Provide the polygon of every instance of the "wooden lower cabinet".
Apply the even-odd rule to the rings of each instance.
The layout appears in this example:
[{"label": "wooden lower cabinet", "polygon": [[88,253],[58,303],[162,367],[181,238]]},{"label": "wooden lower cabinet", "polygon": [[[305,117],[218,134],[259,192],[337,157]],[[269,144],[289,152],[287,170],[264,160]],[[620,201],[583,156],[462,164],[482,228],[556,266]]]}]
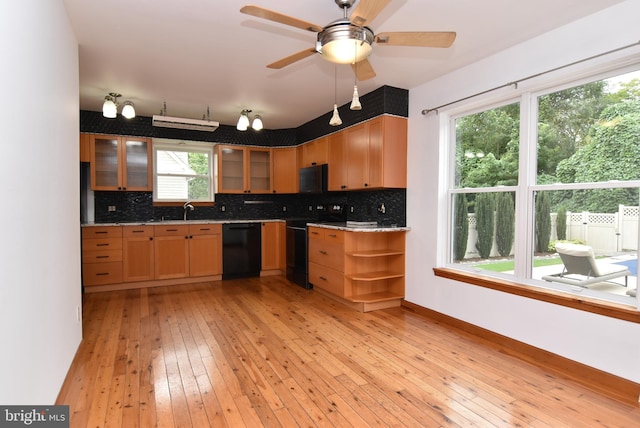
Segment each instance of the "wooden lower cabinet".
[{"label": "wooden lower cabinet", "polygon": [[262,222],[261,247],[262,245],[261,254],[261,267],[262,275],[281,274],[285,272],[286,268],[286,230],[284,222]]},{"label": "wooden lower cabinet", "polygon": [[123,226],[123,238],[122,242],[123,252],[123,282],[149,281],[154,279],[154,233],[153,226]]},{"label": "wooden lower cabinet", "polygon": [[82,280],[84,286],[88,287],[109,284],[115,284],[122,283],[123,278],[122,265],[122,228],[117,226],[98,226],[100,227],[82,228]]},{"label": "wooden lower cabinet", "polygon": [[309,281],[315,288],[332,296],[352,307],[363,312],[390,307],[399,306],[404,297],[405,287],[405,231],[373,232],[344,231],[325,228],[309,227]]},{"label": "wooden lower cabinet", "polygon": [[156,280],[165,279],[187,278],[189,274],[189,225],[155,225],[154,228],[154,277]]},{"label": "wooden lower cabinet", "polygon": [[189,277],[198,277],[222,274],[222,228],[220,224],[201,224],[195,225],[189,225]]}]

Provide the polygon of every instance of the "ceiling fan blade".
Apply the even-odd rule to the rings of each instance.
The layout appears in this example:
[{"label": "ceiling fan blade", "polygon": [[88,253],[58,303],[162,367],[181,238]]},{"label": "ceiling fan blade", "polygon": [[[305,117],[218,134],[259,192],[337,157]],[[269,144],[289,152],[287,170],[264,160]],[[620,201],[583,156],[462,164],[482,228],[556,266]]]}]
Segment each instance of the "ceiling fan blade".
[{"label": "ceiling fan blade", "polygon": [[312,23],[286,15],[257,6],[253,5],[245,5],[239,10],[242,13],[269,20],[301,29],[313,32],[318,32],[322,31],[322,27]]},{"label": "ceiling fan blade", "polygon": [[387,32],[383,33],[377,34],[374,41],[378,44],[385,45],[408,46],[431,47],[438,47],[445,48],[450,47],[456,37],[456,32]]},{"label": "ceiling fan blade", "polygon": [[351,66],[355,73],[358,81],[362,81],[370,79],[376,76],[376,74],[367,58],[366,58],[356,64],[352,64]]},{"label": "ceiling fan blade", "polygon": [[266,66],[269,68],[276,69],[280,69],[314,54],[316,51],[313,47],[305,50],[301,51],[287,57],[281,59]]},{"label": "ceiling fan blade", "polygon": [[358,26],[364,26],[370,22],[389,4],[391,0],[360,0],[350,16],[350,19],[352,23]]}]

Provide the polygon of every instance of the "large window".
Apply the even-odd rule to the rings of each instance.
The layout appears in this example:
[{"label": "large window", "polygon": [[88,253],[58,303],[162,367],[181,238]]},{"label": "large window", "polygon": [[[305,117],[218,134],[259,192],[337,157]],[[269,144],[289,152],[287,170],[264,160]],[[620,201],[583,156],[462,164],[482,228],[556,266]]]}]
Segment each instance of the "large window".
[{"label": "large window", "polygon": [[[448,259],[450,265],[548,288],[581,293],[608,300],[627,302],[635,295],[638,242],[640,171],[640,70],[538,93],[521,93],[519,99],[496,106],[450,116],[450,148],[449,220],[451,235]],[[631,275],[582,286],[553,280],[567,268],[554,247],[559,242],[585,246],[593,250],[598,266],[605,270],[612,265],[628,267]]]},{"label": "large window", "polygon": [[154,140],[153,144],[154,164],[154,202],[214,201],[214,176],[213,169],[214,165],[213,144],[192,142],[161,140]]}]

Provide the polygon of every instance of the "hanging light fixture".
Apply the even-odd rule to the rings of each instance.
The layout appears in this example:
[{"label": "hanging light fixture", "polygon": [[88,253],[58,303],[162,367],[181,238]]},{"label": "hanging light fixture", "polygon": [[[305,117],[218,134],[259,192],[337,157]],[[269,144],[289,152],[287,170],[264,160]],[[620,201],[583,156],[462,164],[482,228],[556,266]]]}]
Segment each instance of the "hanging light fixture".
[{"label": "hanging light fixture", "polygon": [[[122,95],[118,93],[109,93],[105,98],[102,109],[104,117],[109,118],[116,118],[117,116],[118,99]],[[130,119],[135,117],[135,111],[134,104],[130,101],[126,101],[123,103],[122,114],[125,118]]]},{"label": "hanging light fixture", "polygon": [[[357,86],[357,61],[354,64],[354,90],[350,107],[350,110],[361,110],[362,108],[359,98]],[[355,42],[354,53],[354,57],[357,58],[358,42]]]},{"label": "hanging light fixture", "polygon": [[249,115],[252,111],[251,109],[243,109],[238,120],[237,124],[236,129],[240,131],[246,131],[249,127],[250,123],[252,130],[259,131],[263,129],[263,123],[260,115],[256,115],[253,119],[253,121],[250,120]]},{"label": "hanging light fixture", "polygon": [[334,103],[333,114],[329,122],[330,127],[331,126],[339,126],[343,123],[339,115],[337,105],[337,66],[335,66],[335,74],[334,79],[335,83],[334,92]]},{"label": "hanging light fixture", "polygon": [[245,131],[247,130],[250,123],[248,115],[251,111],[252,110],[243,109],[239,118],[236,126],[237,130],[241,131]]},{"label": "hanging light fixture", "polygon": [[263,123],[260,115],[256,115],[253,120],[252,123],[252,128],[257,131],[262,130],[263,128]]}]

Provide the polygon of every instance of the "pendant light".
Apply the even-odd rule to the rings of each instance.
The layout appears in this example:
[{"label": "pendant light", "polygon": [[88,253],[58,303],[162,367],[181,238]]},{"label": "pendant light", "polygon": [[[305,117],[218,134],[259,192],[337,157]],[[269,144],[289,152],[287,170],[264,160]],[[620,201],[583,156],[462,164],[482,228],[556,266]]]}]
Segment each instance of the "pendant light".
[{"label": "pendant light", "polygon": [[334,82],[335,80],[334,95],[334,103],[333,114],[329,122],[330,127],[331,126],[339,126],[343,123],[339,115],[337,105],[337,66],[335,66],[335,76]]},{"label": "pendant light", "polygon": [[248,115],[251,111],[252,110],[243,109],[237,123],[237,130],[241,131],[245,131],[247,130],[250,123]]},{"label": "pendant light", "polygon": [[[109,118],[117,118],[118,99],[122,95],[118,93],[109,93],[105,98],[102,109],[104,117]],[[122,114],[124,118],[131,119],[135,117],[135,111],[134,104],[130,101],[126,101],[123,103]]]},{"label": "pendant light", "polygon": [[[352,100],[350,107],[350,110],[361,110],[362,108],[359,98],[357,86],[357,62],[354,62],[354,72],[355,76],[354,81],[354,90]],[[357,51],[358,43],[357,41],[354,42],[355,48],[354,58],[357,58]]]}]

